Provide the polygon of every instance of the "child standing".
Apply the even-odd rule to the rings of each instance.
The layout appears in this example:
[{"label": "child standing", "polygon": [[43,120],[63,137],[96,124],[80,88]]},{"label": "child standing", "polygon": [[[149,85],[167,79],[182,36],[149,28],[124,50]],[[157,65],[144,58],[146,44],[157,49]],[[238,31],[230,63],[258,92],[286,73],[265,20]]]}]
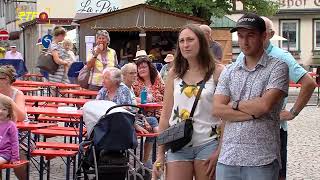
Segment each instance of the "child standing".
[{"label": "child standing", "polygon": [[19,150],[18,131],[15,122],[13,111],[10,99],[3,95],[0,95],[0,165],[3,164],[10,162],[14,162],[19,160]]},{"label": "child standing", "polygon": [[[76,61],[76,59],[75,55],[72,50],[73,49],[73,45],[71,40],[67,39],[66,38],[63,42],[64,53],[62,54],[64,54],[62,58],[67,61],[71,63],[68,64],[72,65],[71,64]],[[67,75],[70,67],[69,65],[68,65],[66,66],[64,66],[64,73],[66,77],[64,77],[68,79]]]}]

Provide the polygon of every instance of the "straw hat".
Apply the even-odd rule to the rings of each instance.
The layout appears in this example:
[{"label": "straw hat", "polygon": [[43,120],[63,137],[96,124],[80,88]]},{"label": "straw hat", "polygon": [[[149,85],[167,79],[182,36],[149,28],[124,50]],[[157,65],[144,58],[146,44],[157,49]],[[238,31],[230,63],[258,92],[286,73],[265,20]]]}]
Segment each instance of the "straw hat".
[{"label": "straw hat", "polygon": [[136,52],[135,60],[134,58],[133,60],[135,61],[139,59],[139,57],[147,56],[147,54],[145,50],[140,50]]},{"label": "straw hat", "polygon": [[163,60],[168,63],[173,61],[174,60],[174,56],[171,54],[167,54],[166,58]]}]

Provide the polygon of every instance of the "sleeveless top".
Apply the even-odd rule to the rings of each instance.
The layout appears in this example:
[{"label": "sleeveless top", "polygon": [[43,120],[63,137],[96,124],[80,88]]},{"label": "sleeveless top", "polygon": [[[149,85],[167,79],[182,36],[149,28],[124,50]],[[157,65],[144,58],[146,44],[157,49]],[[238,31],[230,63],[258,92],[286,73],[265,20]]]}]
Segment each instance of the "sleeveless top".
[{"label": "sleeveless top", "polygon": [[[11,99],[15,102],[17,94],[19,90],[15,88],[13,88],[13,91]],[[28,118],[27,113],[25,116],[25,120],[23,121],[28,122],[29,121]]]},{"label": "sleeveless top", "polygon": [[[214,93],[216,87],[213,76],[206,82],[206,83],[203,89],[199,100],[193,116],[194,123],[193,124],[193,133],[191,142],[186,146],[199,146],[208,142],[216,138],[216,132],[221,121],[217,118],[212,116],[212,101]],[[195,100],[197,94],[200,87],[200,82],[196,85],[188,85],[181,80],[183,79],[177,78],[174,81],[174,103],[171,116],[169,120],[169,125],[171,126],[186,119],[190,116],[191,110]]]}]

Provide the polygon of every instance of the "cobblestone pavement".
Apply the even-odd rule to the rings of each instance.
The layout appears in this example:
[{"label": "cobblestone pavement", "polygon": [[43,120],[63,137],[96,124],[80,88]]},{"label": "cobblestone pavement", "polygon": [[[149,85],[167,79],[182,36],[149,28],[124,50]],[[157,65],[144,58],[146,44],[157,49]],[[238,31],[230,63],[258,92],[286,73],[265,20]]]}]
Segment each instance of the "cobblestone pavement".
[{"label": "cobblestone pavement", "polygon": [[[289,123],[288,132],[289,130],[288,145],[288,180],[320,180],[320,121],[320,108],[313,106],[307,106],[299,115],[298,117]],[[65,166],[62,162],[61,158],[52,159],[51,166],[50,179],[55,180],[61,180],[65,179]],[[289,103],[287,109],[291,108],[293,104],[292,103],[296,98],[298,93],[298,89],[290,89]],[[39,173],[35,170],[34,165],[32,165],[30,177],[30,180],[39,179]],[[312,104],[316,103],[316,93],[312,98],[309,103]],[[11,179],[16,179],[14,175],[11,175]],[[47,141],[54,140],[53,137]],[[44,179],[47,180],[46,173]],[[72,167],[71,170],[72,173]]]}]

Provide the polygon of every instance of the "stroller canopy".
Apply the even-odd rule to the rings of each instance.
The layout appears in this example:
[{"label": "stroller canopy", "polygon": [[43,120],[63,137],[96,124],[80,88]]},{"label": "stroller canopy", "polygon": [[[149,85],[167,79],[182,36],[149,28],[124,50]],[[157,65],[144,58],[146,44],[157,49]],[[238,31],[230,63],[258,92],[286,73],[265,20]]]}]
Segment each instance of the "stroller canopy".
[{"label": "stroller canopy", "polygon": [[[93,142],[99,152],[99,150],[116,151],[123,150],[132,149],[136,148],[137,144],[137,139],[134,126],[135,117],[133,114],[121,107],[113,107],[117,105],[113,102],[107,101],[92,101],[85,104],[84,109],[84,121],[87,125],[88,139],[93,135]],[[106,114],[107,110],[109,112]]]},{"label": "stroller canopy", "polygon": [[[87,130],[87,137],[89,138],[92,132],[94,127],[98,122],[101,117],[106,113],[108,109],[116,105],[118,105],[111,101],[101,100],[95,100],[85,103],[85,105],[83,107],[83,120],[86,126]],[[131,115],[133,114],[123,108],[114,108],[116,109],[112,109],[108,114],[110,114],[120,112],[126,113]]]}]

